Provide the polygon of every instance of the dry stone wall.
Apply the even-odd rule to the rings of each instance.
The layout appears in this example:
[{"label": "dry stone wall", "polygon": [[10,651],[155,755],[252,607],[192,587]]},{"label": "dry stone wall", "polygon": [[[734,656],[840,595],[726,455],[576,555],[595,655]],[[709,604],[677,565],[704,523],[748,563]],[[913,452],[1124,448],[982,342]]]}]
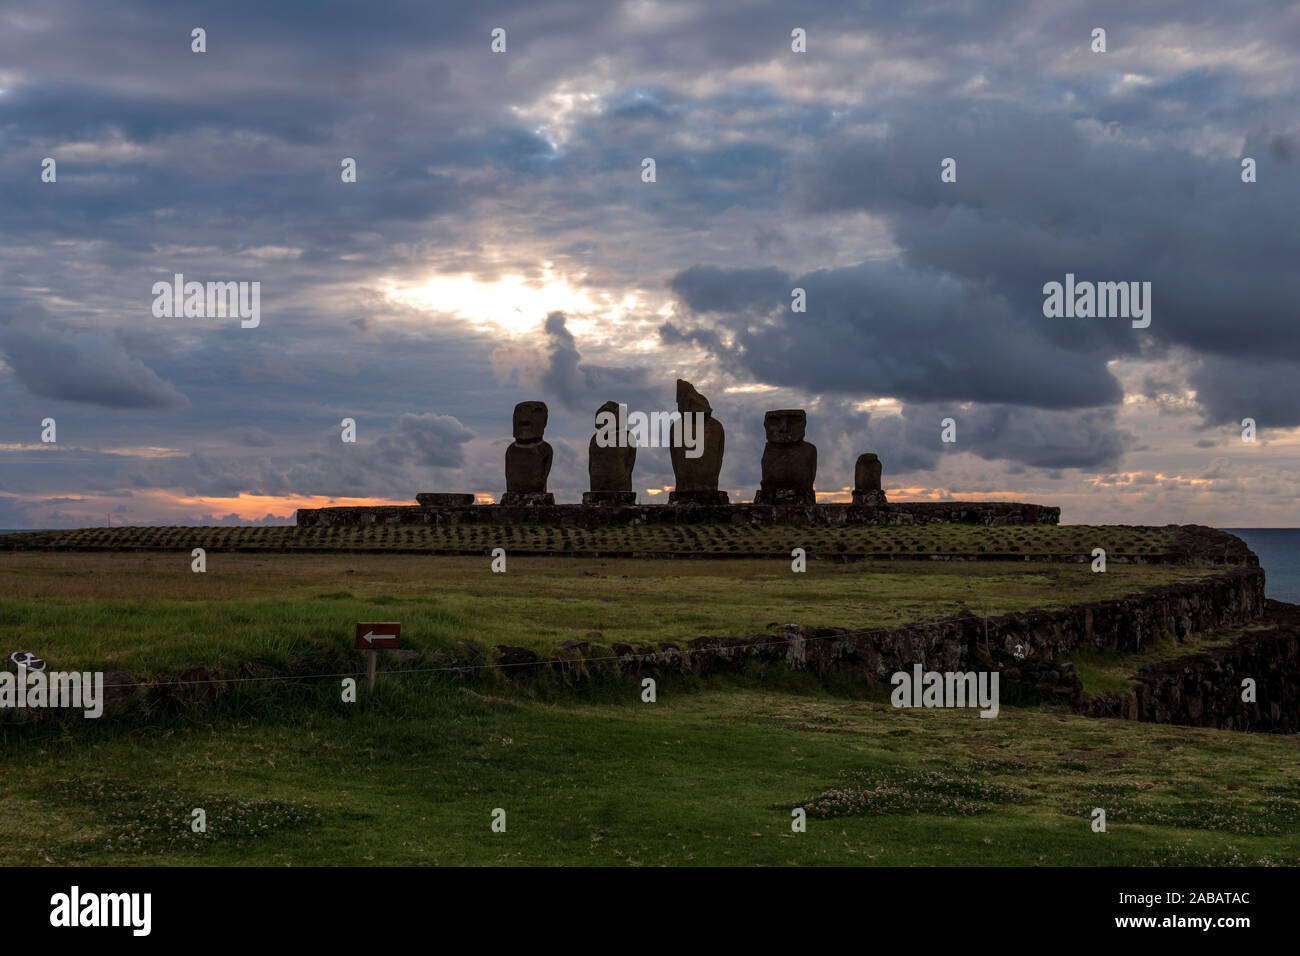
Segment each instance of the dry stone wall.
[{"label": "dry stone wall", "polygon": [[[1156,722],[1239,730],[1293,733],[1300,731],[1300,607],[1270,600],[1259,624],[1231,646],[1214,649],[1144,668],[1137,674],[1139,683],[1130,691],[1092,701],[1086,710],[1090,715]],[[1254,681],[1254,701],[1245,700],[1243,681]]]},{"label": "dry stone wall", "polygon": [[299,527],[357,526],[383,524],[544,524],[584,528],[625,525],[671,524],[789,524],[819,526],[858,525],[914,525],[936,523],[958,523],[990,526],[1059,523],[1060,508],[1026,503],[996,502],[917,502],[874,505],[826,504],[788,506],[751,504],[695,505],[591,505],[569,504],[520,506],[482,505],[439,507],[410,506],[342,507],[298,510],[296,521]]}]

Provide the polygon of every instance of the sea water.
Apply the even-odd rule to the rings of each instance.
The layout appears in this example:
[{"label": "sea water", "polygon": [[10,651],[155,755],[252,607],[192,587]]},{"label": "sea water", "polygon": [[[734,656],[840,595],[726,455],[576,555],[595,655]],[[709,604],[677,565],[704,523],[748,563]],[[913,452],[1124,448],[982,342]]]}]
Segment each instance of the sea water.
[{"label": "sea water", "polygon": [[1241,538],[1258,557],[1266,578],[1266,597],[1281,601],[1300,604],[1300,528],[1225,528],[1224,530]]}]

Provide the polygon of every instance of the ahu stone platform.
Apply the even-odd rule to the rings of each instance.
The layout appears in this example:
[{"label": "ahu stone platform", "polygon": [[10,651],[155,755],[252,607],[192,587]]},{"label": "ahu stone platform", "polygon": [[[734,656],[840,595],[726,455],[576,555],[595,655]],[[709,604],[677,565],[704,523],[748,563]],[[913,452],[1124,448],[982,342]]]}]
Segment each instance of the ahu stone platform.
[{"label": "ahu stone platform", "polygon": [[1027,503],[946,501],[942,502],[907,502],[872,505],[842,504],[789,505],[738,504],[685,506],[662,504],[608,505],[561,504],[539,505],[488,505],[335,507],[297,510],[297,527],[322,527],[385,524],[424,524],[447,525],[480,523],[553,525],[589,528],[609,526],[655,524],[787,524],[817,526],[858,525],[901,525],[954,523],[990,526],[1059,523],[1060,508]]}]

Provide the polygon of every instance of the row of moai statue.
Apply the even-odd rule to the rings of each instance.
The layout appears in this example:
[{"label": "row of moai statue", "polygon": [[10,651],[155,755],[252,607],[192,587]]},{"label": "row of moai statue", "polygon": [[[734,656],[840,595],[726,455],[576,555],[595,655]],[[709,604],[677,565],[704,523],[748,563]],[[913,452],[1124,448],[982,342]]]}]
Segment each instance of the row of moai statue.
[{"label": "row of moai statue", "polygon": [[[808,416],[802,408],[767,411],[764,422],[767,441],[761,461],[761,484],[753,499],[756,504],[783,505],[814,505],[817,447],[804,440]],[[725,444],[725,428],[713,417],[711,404],[689,381],[677,380],[677,406],[681,416],[702,414],[703,428],[696,455],[689,454],[680,432],[681,420],[672,424],[670,455],[676,486],[669,496],[670,505],[726,505],[729,500],[727,493],[718,489]],[[518,403],[513,416],[514,440],[505,453],[506,492],[501,501],[503,505],[554,505],[554,497],[546,489],[553,456],[552,449],[543,437],[548,418],[548,406],[538,400]],[[618,416],[620,405],[612,401],[601,406],[596,413],[597,433],[589,442],[589,491],[583,494],[583,505],[631,505],[637,500],[631,481],[638,447],[626,432],[616,444],[598,442],[603,417]],[[855,464],[854,505],[884,505],[879,457],[870,453],[861,455]]]}]

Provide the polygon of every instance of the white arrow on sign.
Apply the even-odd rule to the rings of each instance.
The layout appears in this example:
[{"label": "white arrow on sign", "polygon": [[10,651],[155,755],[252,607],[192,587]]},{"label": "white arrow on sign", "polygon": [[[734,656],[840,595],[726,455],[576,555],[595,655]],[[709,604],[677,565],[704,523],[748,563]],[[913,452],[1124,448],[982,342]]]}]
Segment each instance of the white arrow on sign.
[{"label": "white arrow on sign", "polygon": [[395,648],[399,645],[400,623],[396,622],[358,622],[355,631],[355,647],[371,652],[375,649],[376,645],[381,645],[385,648]]}]

